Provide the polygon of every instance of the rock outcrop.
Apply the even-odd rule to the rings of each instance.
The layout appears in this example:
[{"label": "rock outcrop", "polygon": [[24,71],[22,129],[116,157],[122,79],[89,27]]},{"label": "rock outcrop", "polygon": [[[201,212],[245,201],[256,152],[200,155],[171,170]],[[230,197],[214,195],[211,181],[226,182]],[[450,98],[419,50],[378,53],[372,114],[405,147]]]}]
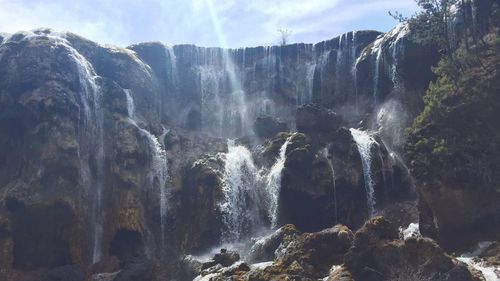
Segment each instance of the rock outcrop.
[{"label": "rock outcrop", "polygon": [[473,276],[466,266],[449,256],[432,240],[425,238],[410,238],[406,240],[399,240],[396,229],[386,220],[381,217],[376,217],[365,224],[365,226],[356,233],[354,239],[353,244],[346,255],[344,260],[347,270],[351,273],[355,280],[412,280],[416,278],[435,280],[482,280],[478,277]]},{"label": "rock outcrop", "polygon": [[[467,69],[460,73],[452,88],[446,88],[449,84],[440,79],[429,93],[426,110],[419,116],[412,129],[406,150],[413,174],[417,181],[419,196],[420,227],[423,234],[436,238],[444,248],[451,250],[470,247],[479,241],[500,239],[500,179],[498,173],[500,151],[496,145],[500,140],[498,119],[499,115],[500,101],[498,94],[500,90],[498,82],[499,76],[498,67],[500,59],[497,45],[491,41],[495,36],[487,35],[483,40],[483,47],[474,47],[478,59],[471,62]],[[494,25],[493,32],[498,32],[498,25]]]},{"label": "rock outcrop", "polygon": [[[340,225],[314,233],[306,233],[296,236],[290,236],[282,241],[276,251],[277,255],[273,262],[251,264],[237,263],[227,267],[215,266],[210,270],[202,271],[199,277],[212,278],[209,280],[224,280],[224,278],[236,278],[240,280],[282,280],[288,278],[294,280],[316,280],[320,279],[332,281],[375,280],[440,280],[483,281],[481,273],[445,253],[434,241],[428,238],[414,237],[403,240],[398,239],[398,233],[392,224],[382,217],[376,217],[367,222],[363,227],[354,234],[344,226]],[[281,229],[271,236],[278,237],[287,229]],[[292,230],[292,225],[286,227]]]},{"label": "rock outcrop", "polygon": [[[374,31],[350,32],[321,43],[236,49],[204,48],[191,45],[166,46],[156,42],[138,44],[125,48],[100,45],[74,34],[43,29],[0,36],[0,279],[12,281],[39,280],[189,280],[200,274],[219,280],[235,278],[254,280],[315,280],[328,276],[329,280],[377,280],[399,276],[414,277],[416,272],[435,280],[474,280],[467,269],[448,256],[432,240],[421,238],[400,241],[390,223],[378,217],[352,235],[371,216],[370,207],[402,226],[414,221],[414,184],[398,154],[400,142],[384,139],[386,132],[368,123],[389,99],[396,98],[411,119],[421,107],[421,98],[433,76],[430,67],[439,58],[433,48],[417,44],[404,24],[385,34]],[[484,238],[499,239],[498,160],[497,112],[498,72],[494,63],[481,75],[484,93],[471,100],[445,100],[451,105],[447,114],[411,133],[407,154],[418,188],[421,233],[435,237],[447,250],[471,237],[471,243]],[[206,264],[185,255],[203,253],[223,242],[238,244],[233,237],[224,237],[230,226],[242,232],[236,236],[245,239],[272,228],[282,226],[278,231],[252,245],[249,253],[223,252]],[[370,147],[362,153],[350,128],[361,128],[369,139]],[[227,218],[233,202],[239,202],[240,214]],[[375,258],[369,250],[381,254]],[[432,261],[423,266],[423,258]],[[228,160],[231,149],[236,153]]]}]

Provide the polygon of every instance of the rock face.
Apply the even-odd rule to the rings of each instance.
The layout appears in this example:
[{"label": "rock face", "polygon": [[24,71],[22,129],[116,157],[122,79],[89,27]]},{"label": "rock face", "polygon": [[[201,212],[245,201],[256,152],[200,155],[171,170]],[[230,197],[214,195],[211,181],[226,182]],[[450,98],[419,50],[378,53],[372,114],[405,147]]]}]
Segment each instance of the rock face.
[{"label": "rock face", "polygon": [[[290,223],[295,225],[302,231],[317,231],[337,223],[342,223],[352,228],[360,227],[368,217],[367,200],[367,193],[361,157],[351,132],[341,125],[348,124],[334,113],[317,105],[307,105],[297,109],[297,125],[300,132],[292,136],[286,152],[286,159],[281,179],[280,210],[280,224]],[[370,172],[374,187],[377,209],[381,211],[388,205],[409,200],[414,200],[414,194],[411,181],[404,166],[390,155],[382,140],[378,139],[375,145],[370,148],[371,162],[372,166]],[[264,158],[269,158],[268,154],[275,153],[289,136],[285,134],[277,136],[271,140],[264,154]],[[323,122],[318,124],[317,119]],[[405,224],[410,223],[405,219]]]},{"label": "rock face", "polygon": [[[367,125],[387,99],[396,97],[407,107],[420,109],[418,102],[432,77],[430,67],[435,61],[433,50],[413,42],[405,26],[400,26],[387,34],[371,31],[350,32],[321,43],[237,49],[203,48],[190,45],[166,46],[160,43],[143,43],[125,48],[103,46],[71,33],[59,33],[45,29],[0,36],[0,279],[9,281],[44,280],[189,280],[201,271],[220,280],[230,276],[252,280],[272,280],[276,279],[315,280],[326,276],[338,280],[367,276],[378,278],[374,272],[365,272],[361,265],[368,262],[379,274],[397,275],[383,264],[399,261],[402,266],[421,269],[407,256],[412,253],[438,257],[437,264],[424,273],[451,271],[469,276],[429,240],[397,241],[392,230],[381,220],[373,221],[375,234],[352,234],[371,216],[368,186],[372,186],[376,211],[398,219],[398,224],[408,223],[409,214],[396,214],[392,204],[411,205],[414,198],[411,179],[394,148],[395,141],[387,142]],[[497,198],[495,162],[485,155],[496,155],[495,145],[481,143],[487,149],[477,167],[458,169],[439,161],[417,158],[413,166],[424,188],[420,192],[421,225],[425,227],[438,217],[440,239],[455,231],[484,225],[488,214],[497,220],[498,204],[481,201],[485,198]],[[251,237],[259,231],[281,226],[280,230],[252,247],[248,256],[231,252],[220,253],[210,265],[184,258],[186,254],[200,254],[223,242],[238,243],[224,236],[230,221],[236,229],[249,230],[240,237]],[[423,164],[443,164],[448,172],[443,174],[437,190],[427,189]],[[448,180],[463,172],[477,172],[484,168],[477,178],[480,184],[493,186],[472,193],[471,182]],[[484,121],[495,118],[495,97],[489,97],[488,101],[464,108],[466,114],[484,106]],[[351,129],[360,126],[373,143],[362,154]],[[451,127],[443,133],[461,137],[463,131],[454,127],[453,118],[461,115],[457,113],[428,131],[434,133],[442,124]],[[467,201],[471,216],[463,216],[464,228],[450,215]],[[377,264],[360,244],[385,254]],[[486,130],[499,131],[493,125],[480,130],[472,125],[462,130],[477,131],[482,138]],[[235,201],[242,211],[233,218],[228,215]],[[275,259],[272,266],[259,267],[245,262],[263,262]],[[364,157],[369,157],[370,167],[366,167]],[[384,235],[376,234],[380,226]]]},{"label": "rock face", "polygon": [[415,278],[420,278],[434,280],[482,280],[473,276],[469,271],[465,265],[460,263],[449,256],[432,240],[425,238],[412,238],[402,241],[397,239],[398,235],[394,227],[387,221],[381,217],[376,217],[370,221],[361,229],[355,235],[352,247],[349,250],[344,259],[347,270],[351,273],[355,280],[412,280]]},{"label": "rock face", "polygon": [[343,122],[342,118],[334,112],[316,104],[308,104],[298,107],[296,115],[296,124],[298,132],[309,133],[322,133],[337,130]]},{"label": "rock face", "polygon": [[276,135],[277,133],[282,132],[286,132],[288,131],[288,127],[286,123],[282,122],[281,122],[270,116],[263,115],[263,116],[258,116],[254,123],[254,130],[256,135],[262,138],[270,138]]},{"label": "rock face", "polygon": [[277,258],[282,261],[283,266],[292,266],[294,263],[299,265],[309,275],[319,277],[326,275],[332,264],[340,264],[343,260],[343,256],[347,251],[351,244],[353,237],[352,231],[346,227],[338,224],[337,226],[314,233],[306,233],[300,236],[295,240],[286,245],[282,245],[278,250],[278,254]]},{"label": "rock face", "polygon": [[[499,77],[498,66],[500,59],[496,50],[493,54],[486,47],[476,51],[481,61],[471,64],[457,80],[456,85],[453,89],[439,88],[444,83],[439,80],[435,87],[434,96],[438,93],[441,98],[439,102],[440,106],[437,111],[429,104],[412,129],[406,150],[413,174],[418,182],[419,194],[420,227],[423,234],[437,239],[444,248],[451,250],[470,247],[479,241],[499,240],[500,226],[500,179],[497,171],[499,166],[498,157],[500,151],[494,143],[500,141],[499,124],[495,121],[499,116],[500,101],[498,97],[499,87],[497,81]],[[482,41],[489,45],[492,37],[486,36]],[[498,32],[498,19],[493,26],[493,32]],[[490,11],[495,16],[495,8]]]},{"label": "rock face", "polygon": [[[289,236],[281,241],[276,251],[277,254],[273,262],[252,264],[239,263],[226,267],[214,267],[210,270],[202,272],[198,278],[204,277],[211,280],[224,280],[224,278],[243,280],[316,280],[320,279],[334,281],[373,280],[447,280],[479,281],[483,280],[481,274],[448,255],[432,240],[428,238],[416,237],[403,240],[398,239],[398,233],[391,223],[382,217],[375,217],[369,221],[359,230],[354,234],[347,227],[340,225],[314,233]],[[290,225],[270,235],[266,240],[272,244],[276,239],[294,228]],[[494,251],[494,247],[490,247],[490,251]],[[259,241],[255,245],[263,243]]]},{"label": "rock face", "polygon": [[281,245],[286,245],[292,241],[296,240],[300,233],[295,227],[294,225],[285,225],[280,228],[271,234],[267,236],[256,241],[255,242],[250,249],[246,257],[246,261],[250,263],[254,263],[265,262],[273,260],[276,258],[276,252]]}]

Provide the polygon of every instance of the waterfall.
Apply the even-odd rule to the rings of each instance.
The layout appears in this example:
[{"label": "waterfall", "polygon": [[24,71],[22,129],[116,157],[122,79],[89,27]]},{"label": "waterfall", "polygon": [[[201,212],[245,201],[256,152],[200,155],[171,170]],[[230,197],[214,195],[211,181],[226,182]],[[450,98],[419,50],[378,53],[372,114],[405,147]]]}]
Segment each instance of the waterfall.
[{"label": "waterfall", "polygon": [[[82,180],[88,191],[94,194],[92,205],[92,209],[91,220],[93,224],[93,232],[92,263],[96,263],[100,261],[102,254],[102,240],[104,220],[103,197],[105,160],[104,141],[104,114],[102,106],[102,92],[96,81],[97,76],[91,64],[81,55],[64,39],[54,37],[53,39],[68,50],[77,67],[79,76],[79,81],[81,88],[81,101],[83,108],[83,129],[81,138],[82,144],[86,148],[89,158],[85,161],[81,160],[82,164]],[[92,158],[95,163],[95,170],[92,174],[90,170],[89,162]],[[91,192],[90,187],[95,187]],[[82,151],[80,151],[80,157],[82,157]]]},{"label": "waterfall", "polygon": [[341,83],[342,79],[341,78],[342,73],[343,55],[343,46],[342,46],[344,35],[345,35],[347,39],[347,34],[342,34],[339,39],[337,52],[337,56],[335,68],[335,93],[338,97],[339,96],[342,90]]},{"label": "waterfall", "polygon": [[199,65],[194,66],[194,70],[199,80],[199,91],[201,98],[201,111],[203,126],[207,131],[214,132],[216,136],[223,137],[238,137],[242,135],[250,135],[252,132],[251,119],[252,119],[250,107],[246,100],[246,92],[242,84],[245,78],[244,66],[240,70],[234,62],[234,57],[238,52],[229,49],[207,48],[197,48],[196,51],[200,54],[201,61]]},{"label": "waterfall", "polygon": [[235,124],[236,128],[241,128],[241,133],[245,134],[249,134],[251,131],[251,123],[249,113],[246,102],[245,93],[241,83],[241,78],[238,77],[236,73],[236,68],[232,57],[229,50],[223,49],[223,60],[225,67],[226,72],[230,83],[233,103],[233,107],[231,111],[231,120],[239,120],[239,124]]},{"label": "waterfall", "polygon": [[256,187],[258,172],[252,157],[251,153],[246,147],[235,144],[234,140],[228,140],[228,151],[225,155],[225,162],[223,178],[223,188],[224,200],[220,207],[223,214],[223,220],[226,228],[223,238],[224,242],[234,242],[243,238],[248,229],[252,227],[257,218],[256,214],[253,213],[254,209],[252,205],[256,202]]},{"label": "waterfall", "polygon": [[[201,107],[204,125],[205,128],[213,128],[216,132],[216,136],[223,136],[225,133],[224,119],[225,121],[225,108],[221,98],[222,86],[221,86],[223,79],[224,73],[213,66],[203,65],[198,70],[200,82],[201,102]],[[215,128],[211,127],[215,125]]]},{"label": "waterfall", "polygon": [[164,237],[166,224],[167,202],[166,184],[168,179],[168,166],[165,149],[161,145],[157,137],[145,129],[138,126],[136,117],[134,100],[129,89],[124,90],[126,95],[127,109],[130,122],[138,128],[142,136],[146,137],[149,143],[152,155],[151,170],[149,174],[148,174],[151,187],[155,187],[155,181],[157,182],[159,191],[160,207],[160,217],[161,239],[162,249],[164,245]]},{"label": "waterfall", "polygon": [[279,155],[275,162],[271,168],[269,173],[267,177],[266,188],[266,192],[269,198],[269,216],[271,219],[271,227],[274,228],[277,226],[278,215],[278,204],[281,186],[282,171],[286,160],[286,151],[289,144],[291,140],[292,136],[289,136],[286,140],[280,149]]},{"label": "waterfall", "polygon": [[379,46],[376,55],[374,65],[373,87],[373,93],[374,103],[377,104],[378,100],[379,90],[380,70],[380,66],[382,55],[382,51],[383,51],[381,46]]},{"label": "waterfall", "polygon": [[421,235],[418,223],[411,223],[406,227],[399,227],[399,233],[400,239],[405,240],[416,237],[421,237]]},{"label": "waterfall", "polygon": [[[302,101],[302,104],[309,103],[313,101],[313,89],[314,73],[316,66],[317,65],[313,62],[310,62],[307,68],[306,79],[307,99],[304,101]],[[315,52],[313,51],[312,51],[313,53]]]},{"label": "waterfall", "polygon": [[332,162],[330,158],[329,157],[329,151],[327,147],[326,147],[320,151],[321,156],[323,156],[327,161],[331,174],[331,178],[333,187],[334,215],[335,223],[338,223],[338,211],[336,185],[336,177]]},{"label": "waterfall", "polygon": [[[170,98],[167,101],[167,105],[165,103],[165,97],[160,92],[158,99],[160,102],[160,110],[159,115],[161,119],[163,116],[163,111],[166,106],[172,106],[174,99],[178,93],[178,80],[177,59],[173,47],[171,46],[164,45],[165,56],[167,57],[166,70],[165,68],[166,78],[166,90]],[[172,108],[166,107],[170,110]]]},{"label": "waterfall", "polygon": [[477,257],[486,250],[492,243],[488,241],[482,241],[484,242],[479,242],[477,247],[474,251],[467,253],[463,254],[459,257],[457,259],[463,262],[481,272],[484,277],[485,281],[498,281],[500,278],[499,274],[500,270],[498,267],[492,266],[487,266],[484,261],[480,258]]},{"label": "waterfall", "polygon": [[357,129],[351,128],[350,131],[354,140],[356,143],[361,159],[363,170],[367,200],[368,210],[370,219],[375,215],[375,200],[374,183],[371,170],[372,156],[371,150],[373,145],[377,143],[373,137],[367,133],[363,131]]},{"label": "waterfall", "polygon": [[478,15],[476,0],[472,0],[470,2],[471,10],[472,24],[472,28],[475,30],[473,31],[474,33],[478,26],[477,14]]},{"label": "waterfall", "polygon": [[177,78],[176,73],[177,75],[177,60],[173,47],[169,46],[165,46],[165,50],[169,61],[169,65],[170,67],[167,71],[169,78],[173,86],[174,85],[175,85]]},{"label": "waterfall", "polygon": [[399,58],[404,56],[404,49],[405,45],[402,43],[403,39],[409,32],[409,25],[406,23],[400,23],[396,28],[392,30],[390,34],[391,38],[394,38],[389,47],[392,48],[392,55],[391,76],[391,80],[393,84],[393,89],[404,89],[403,80],[399,76],[398,70],[399,64]]},{"label": "waterfall", "polygon": [[357,43],[356,36],[357,32],[355,30],[353,33],[351,54],[352,64],[351,70],[353,79],[353,89],[355,96],[355,105],[356,115],[358,112],[358,80],[357,75],[358,77],[357,68],[357,50],[356,52],[357,47]]}]

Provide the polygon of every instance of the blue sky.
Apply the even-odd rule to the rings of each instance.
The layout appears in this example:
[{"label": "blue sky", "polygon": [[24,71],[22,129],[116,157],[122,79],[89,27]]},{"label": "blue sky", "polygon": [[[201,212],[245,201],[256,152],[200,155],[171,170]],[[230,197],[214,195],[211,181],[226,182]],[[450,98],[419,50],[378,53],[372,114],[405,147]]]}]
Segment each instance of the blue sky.
[{"label": "blue sky", "polygon": [[59,31],[71,31],[103,44],[113,44],[123,46],[146,41],[159,41],[169,44],[194,44],[202,46],[213,46],[236,47],[277,44],[278,40],[277,29],[282,28],[292,30],[290,42],[304,42],[313,43],[332,38],[347,31],[369,29],[387,31],[397,24],[386,12],[397,10],[408,16],[418,10],[414,0],[233,0],[75,0],[53,0],[49,1],[25,0],[0,0],[0,32],[12,33],[21,30],[28,30],[40,27],[49,27]]}]

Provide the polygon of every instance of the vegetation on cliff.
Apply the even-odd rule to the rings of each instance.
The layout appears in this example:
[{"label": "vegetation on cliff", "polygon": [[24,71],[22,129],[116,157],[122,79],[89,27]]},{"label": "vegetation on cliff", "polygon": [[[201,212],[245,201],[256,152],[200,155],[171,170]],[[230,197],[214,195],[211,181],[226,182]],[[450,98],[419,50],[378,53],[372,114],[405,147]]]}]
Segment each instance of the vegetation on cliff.
[{"label": "vegetation on cliff", "polygon": [[418,183],[419,189],[420,227],[423,234],[438,238],[442,246],[449,249],[466,246],[470,243],[483,239],[497,239],[499,226],[500,179],[498,172],[500,153],[498,146],[500,142],[500,125],[497,121],[500,117],[500,76],[499,72],[500,58],[500,41],[498,37],[499,21],[498,7],[494,3],[489,24],[475,30],[474,35],[463,29],[461,39],[457,41],[457,47],[446,49],[440,62],[432,69],[438,78],[431,83],[424,99],[425,107],[408,130],[409,140],[405,150],[414,176]]}]

